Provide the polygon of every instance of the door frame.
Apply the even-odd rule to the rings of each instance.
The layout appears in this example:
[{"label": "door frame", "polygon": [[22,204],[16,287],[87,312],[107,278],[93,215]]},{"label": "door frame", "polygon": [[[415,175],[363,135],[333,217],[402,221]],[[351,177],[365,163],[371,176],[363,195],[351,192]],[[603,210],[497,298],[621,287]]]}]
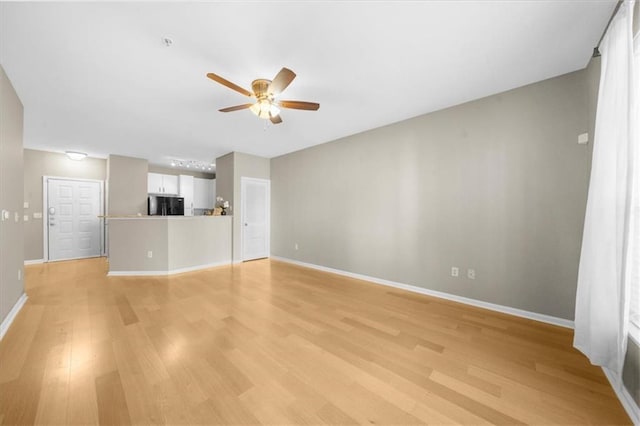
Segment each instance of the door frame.
[{"label": "door frame", "polygon": [[246,177],[240,177],[240,199],[241,203],[240,226],[240,254],[241,262],[246,261],[244,253],[244,236],[245,232],[244,230],[245,226],[244,226],[246,214],[246,196],[245,198],[246,183],[253,182],[266,183],[267,194],[266,201],[266,221],[267,225],[266,230],[266,240],[267,250],[266,257],[270,258],[270,229],[271,221],[270,223],[271,197],[271,182],[269,179],[265,179]]},{"label": "door frame", "polygon": [[104,181],[100,180],[79,178],[72,178],[56,176],[51,176],[43,175],[42,179],[43,197],[42,219],[43,227],[43,262],[49,262],[49,249],[48,226],[49,221],[48,214],[48,179],[99,183],[100,185],[100,194],[99,199],[100,201],[99,212],[102,217],[100,217],[100,256],[105,256],[105,231],[104,208],[105,200],[104,185]]}]

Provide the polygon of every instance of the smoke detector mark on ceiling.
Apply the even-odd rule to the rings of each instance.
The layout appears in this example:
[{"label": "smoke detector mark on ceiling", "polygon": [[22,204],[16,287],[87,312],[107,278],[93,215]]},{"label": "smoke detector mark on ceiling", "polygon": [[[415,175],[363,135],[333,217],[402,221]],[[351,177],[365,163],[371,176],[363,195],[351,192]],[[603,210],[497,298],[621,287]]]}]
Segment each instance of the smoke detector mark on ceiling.
[{"label": "smoke detector mark on ceiling", "polygon": [[174,43],[172,38],[168,37],[163,37],[162,40],[163,44],[167,47],[171,47],[173,44]]}]

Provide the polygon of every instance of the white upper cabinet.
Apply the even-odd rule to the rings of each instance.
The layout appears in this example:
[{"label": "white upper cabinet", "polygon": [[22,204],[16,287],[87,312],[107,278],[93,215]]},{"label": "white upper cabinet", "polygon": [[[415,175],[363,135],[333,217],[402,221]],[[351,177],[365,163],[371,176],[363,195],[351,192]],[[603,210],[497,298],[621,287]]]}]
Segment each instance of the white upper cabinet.
[{"label": "white upper cabinet", "polygon": [[166,194],[173,194],[178,195],[179,193],[179,181],[178,176],[170,175],[163,175],[163,186]]},{"label": "white upper cabinet", "polygon": [[154,173],[148,173],[148,193],[155,194],[178,195],[179,191],[178,176],[169,175]]},{"label": "white upper cabinet", "polygon": [[213,209],[215,206],[215,179],[208,179],[198,178],[188,175],[182,175],[178,176],[155,173],[148,173],[148,194],[171,195],[179,196],[184,198],[184,212],[185,216],[192,216],[195,209]]},{"label": "white upper cabinet", "polygon": [[162,180],[162,176],[161,174],[153,173],[148,173],[148,193],[153,194],[159,193],[157,194],[163,193],[162,188],[163,183]]}]

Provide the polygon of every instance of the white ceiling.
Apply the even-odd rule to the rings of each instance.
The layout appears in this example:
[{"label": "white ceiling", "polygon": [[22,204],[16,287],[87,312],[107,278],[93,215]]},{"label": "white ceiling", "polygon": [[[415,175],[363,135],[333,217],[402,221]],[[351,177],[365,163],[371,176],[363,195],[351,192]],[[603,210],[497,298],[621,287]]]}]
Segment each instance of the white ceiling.
[{"label": "white ceiling", "polygon": [[[25,107],[25,147],[56,151],[77,150],[101,157],[114,154],[148,158],[152,163],[167,165],[172,158],[208,161],[232,151],[272,157],[573,71],[585,67],[615,5],[615,1],[476,1],[386,2],[209,2],[179,3],[157,2],[127,3],[0,3],[0,60]],[[283,124],[274,126],[244,110],[225,114],[216,111],[220,108],[248,102],[245,97],[206,78],[206,72],[214,72],[248,89],[254,78],[272,78],[284,65],[298,74],[281,98],[320,102],[319,112],[282,110]],[[161,40],[169,35],[175,42],[169,49]]]}]

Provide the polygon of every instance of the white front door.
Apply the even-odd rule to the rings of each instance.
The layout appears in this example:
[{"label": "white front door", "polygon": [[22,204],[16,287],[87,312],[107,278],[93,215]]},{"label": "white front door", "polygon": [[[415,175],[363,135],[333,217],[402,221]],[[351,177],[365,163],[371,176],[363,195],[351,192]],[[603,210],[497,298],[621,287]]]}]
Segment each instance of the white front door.
[{"label": "white front door", "polygon": [[270,252],[270,180],[241,177],[242,235],[242,261],[250,260],[268,257]]},{"label": "white front door", "polygon": [[98,216],[102,214],[101,189],[101,183],[96,181],[67,180],[61,179],[47,178],[47,209],[46,214],[48,234],[48,257],[49,261],[101,256],[101,225],[102,221]]}]

